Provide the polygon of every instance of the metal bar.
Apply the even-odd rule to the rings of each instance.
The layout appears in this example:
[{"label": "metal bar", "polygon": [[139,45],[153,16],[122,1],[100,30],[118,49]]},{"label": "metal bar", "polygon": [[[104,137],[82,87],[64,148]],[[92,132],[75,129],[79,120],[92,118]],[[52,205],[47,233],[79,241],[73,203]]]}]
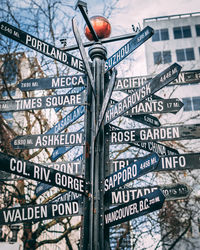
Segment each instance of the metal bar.
[{"label": "metal bar", "polygon": [[[129,39],[135,37],[137,33],[131,33],[127,34],[118,36],[110,37],[112,38],[99,39],[99,42],[103,44],[104,43],[114,42],[122,40]],[[78,46],[77,45],[74,45],[70,46],[66,48],[61,48],[61,50],[65,51],[69,51],[78,49]],[[85,42],[87,43],[83,43],[84,48],[85,47],[88,47],[93,45],[96,43],[94,42]]]},{"label": "metal bar", "polygon": [[85,19],[87,25],[93,37],[95,42],[98,42],[99,40],[99,39],[90,21],[86,12],[84,8],[85,7],[87,6],[85,2],[81,1],[78,1],[77,5],[79,8],[82,14],[84,19]]},{"label": "metal bar", "polygon": [[78,30],[77,23],[74,17],[72,20],[73,33],[74,31],[75,38],[77,42],[82,58],[86,69],[86,73],[88,74],[89,81],[91,85],[94,96],[95,95],[94,90],[94,81],[90,67],[89,62],[87,57],[86,52],[82,43],[82,40],[80,34]]},{"label": "metal bar", "polygon": [[102,127],[98,135],[95,140],[95,135],[97,120],[99,116],[101,106],[103,102],[104,92],[104,73],[106,53],[106,50],[101,44],[97,43],[89,49],[89,54],[93,62],[94,72],[95,91],[96,97],[96,103],[95,107],[92,103],[92,127],[91,134],[92,132],[91,153],[91,170],[92,194],[93,201],[91,201],[91,211],[93,211],[91,216],[90,227],[90,250],[104,249],[104,205],[103,201],[104,187],[104,166],[105,168],[104,159],[104,132]]}]

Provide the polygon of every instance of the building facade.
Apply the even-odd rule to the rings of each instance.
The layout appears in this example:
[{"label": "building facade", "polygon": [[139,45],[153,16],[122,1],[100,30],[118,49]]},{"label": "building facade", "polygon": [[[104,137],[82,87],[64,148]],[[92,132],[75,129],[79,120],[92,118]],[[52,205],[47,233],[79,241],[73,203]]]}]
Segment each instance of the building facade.
[{"label": "building facade", "polygon": [[[176,62],[182,66],[182,71],[177,81],[160,90],[157,94],[164,98],[179,98],[184,104],[183,108],[176,114],[170,114],[158,115],[160,121],[162,126],[169,125],[197,124],[200,120],[200,12],[147,18],[143,20],[144,27],[149,26],[154,29],[154,35],[145,44],[145,49],[147,72],[148,76],[153,76],[158,74],[171,65]],[[172,202],[165,205],[165,213],[170,214],[166,220],[168,224],[167,230],[171,229],[176,237],[166,237],[166,227],[161,226],[161,237],[163,237],[163,249],[167,249],[174,244],[173,249],[200,249],[200,243],[199,238],[200,234],[199,219],[199,197],[200,191],[199,169],[186,172],[174,172],[173,175],[176,176],[176,180],[188,184],[193,190],[188,200],[184,201],[180,201],[180,205],[187,212],[182,214],[172,214],[173,210],[176,211],[178,202]],[[181,153],[200,152],[199,148],[200,144],[200,140],[189,140],[172,143],[171,146],[175,148]],[[170,181],[169,173],[159,174],[157,179],[159,184]],[[183,223],[189,225],[186,231],[183,230]],[[191,212],[189,217],[189,211]]]}]

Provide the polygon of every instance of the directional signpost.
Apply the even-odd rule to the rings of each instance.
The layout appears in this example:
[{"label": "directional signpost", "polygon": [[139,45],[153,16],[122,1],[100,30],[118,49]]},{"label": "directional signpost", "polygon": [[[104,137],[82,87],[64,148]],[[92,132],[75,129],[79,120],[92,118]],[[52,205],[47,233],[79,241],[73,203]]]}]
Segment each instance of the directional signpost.
[{"label": "directional signpost", "polygon": [[18,175],[30,179],[37,181],[40,181],[44,183],[49,184],[65,189],[84,194],[85,192],[85,183],[84,179],[55,170],[51,168],[46,167],[39,164],[37,164],[7,155],[0,152],[0,170]]},{"label": "directional signpost", "polygon": [[58,77],[44,78],[30,79],[26,79],[21,82],[18,84],[18,88],[22,91],[30,91],[39,90],[56,89],[67,88],[78,87],[82,87],[87,85],[87,82],[86,75],[74,75],[72,76],[66,76]]},{"label": "directional signpost", "polygon": [[111,69],[124,59],[136,49],[146,41],[153,35],[153,29],[150,27],[148,26],[145,28],[138,34],[122,47],[109,58],[106,60],[105,65],[105,70],[106,72]]},{"label": "directional signpost", "polygon": [[82,132],[78,132],[74,133],[72,132],[70,133],[51,134],[31,135],[22,136],[18,136],[12,141],[12,145],[14,149],[33,148],[43,148],[63,146],[79,146],[84,144],[84,133]]},{"label": "directional signpost", "polygon": [[106,193],[105,198],[107,202],[111,205],[118,205],[126,203],[142,197],[159,189],[161,190],[165,197],[165,201],[178,200],[188,198],[191,192],[191,190],[186,184],[178,183],[179,184],[163,185],[159,185],[142,187],[134,188],[123,188],[113,191]]},{"label": "directional signpost", "polygon": [[65,202],[53,203],[45,204],[30,206],[26,206],[11,208],[1,209],[0,212],[0,225],[13,224],[19,223],[30,222],[30,221],[35,223],[39,221],[47,220],[62,217],[75,216],[82,215],[82,208],[80,202],[76,201],[71,201],[69,202]]},{"label": "directional signpost", "polygon": [[84,68],[83,61],[66,52],[63,51],[43,41],[23,31],[5,22],[0,22],[0,33],[24,45],[51,58],[69,66],[81,72],[85,72]]},{"label": "directional signpost", "polygon": [[174,140],[195,139],[199,139],[200,137],[200,124],[197,124],[193,125],[173,126],[161,127],[157,127],[137,129],[121,130],[111,131],[109,135],[109,140],[110,144],[122,144],[136,142],[160,141]]},{"label": "directional signpost", "polygon": [[[25,79],[19,83],[18,88],[22,91],[28,91],[71,88],[67,94],[25,98],[25,99],[0,100],[0,112],[34,110],[39,109],[54,108],[56,112],[62,107],[75,107],[72,111],[66,115],[44,134],[18,136],[12,140],[12,148],[18,149],[55,148],[50,158],[54,163],[46,163],[42,165],[4,154],[0,152],[0,170],[39,182],[35,190],[37,197],[54,186],[67,190],[64,194],[60,194],[47,204],[9,208],[0,210],[0,225],[30,222],[34,222],[61,217],[82,215],[80,249],[96,250],[109,249],[109,227],[113,226],[149,213],[161,209],[165,199],[172,200],[187,198],[191,190],[187,185],[180,183],[147,187],[134,187],[128,188],[124,185],[151,172],[199,169],[200,153],[181,154],[176,150],[158,142],[165,141],[200,139],[200,124],[188,125],[161,126],[160,120],[149,114],[162,113],[176,113],[182,108],[183,104],[178,98],[164,99],[153,94],[167,85],[200,82],[200,71],[181,71],[181,66],[176,62],[155,76],[148,76],[116,78],[117,72],[114,68],[124,59],[153,35],[153,30],[149,25],[136,35],[128,42],[108,58],[106,49],[97,35],[86,13],[87,4],[82,1],[78,1],[78,6],[95,40],[89,49],[89,54],[92,64],[88,58],[75,19],[72,20],[72,27],[82,60],[35,37],[5,22],[0,22],[0,33],[28,47],[83,73],[79,75],[67,75],[63,76],[37,79]],[[144,150],[151,153],[143,157],[109,160],[109,146],[115,144],[127,144]],[[123,129],[110,123],[121,116],[141,123],[149,127],[142,128]],[[83,146],[83,153],[71,161],[55,162],[61,156],[76,146]],[[76,132],[61,133],[81,117],[84,114],[84,126]],[[129,94],[120,101],[111,100],[112,91],[125,91]],[[116,207],[108,208],[111,205],[119,205]],[[118,40],[125,39],[119,36]]]},{"label": "directional signpost", "polygon": [[127,111],[136,105],[168,84],[175,79],[178,75],[181,69],[181,66],[176,63],[175,63],[169,67],[165,70],[159,74],[150,81],[148,82],[143,86],[139,88],[132,94],[128,96],[116,104],[108,110],[107,109],[105,120],[105,124],[106,124],[112,121],[121,115],[122,115]]},{"label": "directional signpost", "polygon": [[157,210],[162,208],[163,204],[165,200],[165,196],[163,194],[160,190],[157,190],[152,193],[146,195],[133,201],[124,204],[105,211],[105,225],[110,227],[130,220]]},{"label": "directional signpost", "polygon": [[[127,117],[132,115],[147,114],[166,113],[176,113],[182,108],[184,104],[177,98],[172,98],[174,99],[159,99],[148,101],[149,100],[141,102],[129,110],[124,116],[128,116]],[[118,102],[112,99],[111,102],[114,104],[118,103]]]},{"label": "directional signpost", "polygon": [[[154,152],[158,154],[159,156],[166,155],[177,155],[180,153],[175,149],[171,148],[165,145],[161,144],[157,142],[149,141],[145,142],[132,142],[126,143],[132,146],[137,147],[146,151],[150,152]],[[116,131],[121,130],[122,132],[122,129],[120,127],[112,125],[110,125],[107,127],[108,131],[107,130],[106,134],[109,135],[109,130]],[[109,139],[107,136],[107,143],[109,143]],[[123,131],[125,131],[124,129]]]},{"label": "directional signpost", "polygon": [[141,159],[131,163],[130,165],[116,172],[105,178],[104,186],[105,192],[115,189],[131,181],[140,177],[141,176],[146,174],[155,169],[159,161],[159,158],[157,154],[155,153],[153,153]]},{"label": "directional signpost", "polygon": [[[200,169],[200,153],[192,153],[188,154],[183,154],[160,156],[160,160],[157,166],[153,171],[159,172],[162,171],[171,171],[180,170],[178,171],[185,170]],[[110,165],[111,169],[115,172],[124,168],[137,161],[138,158],[127,158],[125,159],[118,159],[110,161]]]},{"label": "directional signpost", "polygon": [[18,99],[10,100],[0,101],[0,112],[19,111],[28,110],[35,109],[33,110],[50,108],[63,107],[63,106],[67,107],[79,105],[84,105],[85,103],[84,101],[85,97],[84,93],[80,93],[81,94],[56,95],[40,97],[35,97],[23,99]]},{"label": "directional signpost", "polygon": [[[151,75],[147,76],[129,77],[120,78],[116,78],[116,82],[115,85],[114,90],[118,91],[125,90],[132,90],[140,87],[144,85],[147,81],[151,80],[154,76],[150,76]],[[168,84],[171,85],[178,85],[191,83],[195,83],[200,82],[200,70],[191,70],[189,71],[181,71],[176,79],[170,83]]]}]

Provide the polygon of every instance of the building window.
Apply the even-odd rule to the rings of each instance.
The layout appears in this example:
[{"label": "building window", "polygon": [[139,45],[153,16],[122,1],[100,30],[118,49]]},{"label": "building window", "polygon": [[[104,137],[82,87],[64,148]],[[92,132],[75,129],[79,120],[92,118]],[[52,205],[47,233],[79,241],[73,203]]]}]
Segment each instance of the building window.
[{"label": "building window", "polygon": [[195,60],[194,51],[194,49],[192,48],[187,48],[185,49],[180,49],[176,50],[177,61],[186,61]]},{"label": "building window", "polygon": [[169,36],[168,29],[162,29],[158,30],[154,30],[154,35],[152,36],[152,40],[153,42],[156,41],[169,40]]},{"label": "building window", "polygon": [[181,27],[175,27],[173,28],[174,36],[175,39],[178,39],[191,37],[191,30],[190,26],[183,26]]},{"label": "building window", "polygon": [[163,51],[161,52],[154,52],[153,54],[154,60],[154,64],[163,64],[170,63],[171,61],[171,51]]},{"label": "building window", "polygon": [[196,24],[198,25],[195,25],[196,31],[196,35],[199,36],[200,36],[200,24]]},{"label": "building window", "polygon": [[184,104],[184,111],[196,111],[200,110],[200,96],[195,97],[183,98],[182,100]]},{"label": "building window", "polygon": [[195,111],[200,110],[200,97],[194,97],[192,98],[193,104],[193,110]]}]

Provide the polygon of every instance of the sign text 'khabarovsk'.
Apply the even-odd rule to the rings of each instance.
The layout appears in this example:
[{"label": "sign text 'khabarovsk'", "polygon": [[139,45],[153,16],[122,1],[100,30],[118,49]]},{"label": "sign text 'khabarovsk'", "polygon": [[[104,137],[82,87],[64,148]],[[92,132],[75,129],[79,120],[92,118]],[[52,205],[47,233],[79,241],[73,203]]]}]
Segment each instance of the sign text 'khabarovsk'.
[{"label": "sign text 'khabarovsk'", "polygon": [[175,63],[169,67],[148,82],[143,86],[135,90],[135,92],[129,95],[113,106],[107,110],[105,117],[105,124],[106,124],[112,121],[118,117],[123,114],[136,105],[168,84],[175,79],[176,79],[181,69],[180,65],[176,63]]}]

